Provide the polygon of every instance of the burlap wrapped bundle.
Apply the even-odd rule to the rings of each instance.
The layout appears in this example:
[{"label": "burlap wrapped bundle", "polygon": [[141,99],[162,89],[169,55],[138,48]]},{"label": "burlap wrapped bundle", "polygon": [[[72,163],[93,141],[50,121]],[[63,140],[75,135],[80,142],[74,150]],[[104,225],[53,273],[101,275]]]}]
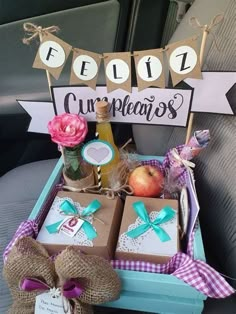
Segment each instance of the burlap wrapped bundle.
[{"label": "burlap wrapped bundle", "polygon": [[29,314],[34,313],[35,297],[42,291],[37,291],[29,292],[21,290],[20,285],[22,281],[26,278],[38,279],[45,283],[51,287],[61,287],[68,279],[76,279],[83,287],[83,293],[78,297],[70,300],[74,314],[88,314],[93,313],[91,305],[100,304],[117,299],[119,296],[121,286],[119,277],[108,262],[102,258],[95,256],[85,255],[79,252],[77,248],[72,246],[66,249],[56,257],[55,261],[50,260],[47,252],[40,243],[31,238],[21,238],[15,245],[9,255],[2,271],[7,282],[13,298],[13,304],[9,312],[12,314]]}]

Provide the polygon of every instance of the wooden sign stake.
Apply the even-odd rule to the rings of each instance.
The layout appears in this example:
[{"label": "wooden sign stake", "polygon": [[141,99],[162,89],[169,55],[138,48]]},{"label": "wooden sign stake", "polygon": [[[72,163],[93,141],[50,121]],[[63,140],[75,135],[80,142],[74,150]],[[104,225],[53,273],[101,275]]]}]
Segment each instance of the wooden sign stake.
[{"label": "wooden sign stake", "polygon": [[[202,68],[203,64],[203,60],[204,52],[206,44],[207,37],[213,27],[222,22],[224,18],[223,14],[217,14],[212,20],[209,25],[205,25],[203,26],[201,25],[196,17],[192,17],[190,20],[190,25],[194,27],[197,27],[203,30],[203,34],[201,43],[199,61],[200,61],[200,65]],[[192,131],[194,115],[194,113],[190,113],[190,116],[187,131],[185,144],[187,144],[189,141]]]},{"label": "wooden sign stake", "polygon": [[[207,24],[206,26],[205,24],[204,28],[203,35],[201,43],[200,52],[200,53],[199,59],[200,63],[201,68],[203,64],[203,59],[205,47],[208,33],[209,33]],[[186,139],[185,144],[187,144],[189,142],[192,131],[194,115],[195,114],[191,112],[190,114],[189,121],[187,129]]]},{"label": "wooden sign stake", "polygon": [[[23,23],[23,27],[29,37],[23,38],[23,43],[29,45],[31,41],[37,37],[38,36],[40,40],[40,43],[42,43],[43,37],[43,33],[51,33],[56,32],[60,29],[56,26],[52,26],[45,28],[43,28],[32,23],[27,22],[29,23]],[[51,87],[52,84],[50,74],[48,70],[46,70],[46,73],[49,90],[51,100],[52,100]]]},{"label": "wooden sign stake", "polygon": [[[46,75],[48,84],[49,91],[51,100],[52,100],[51,87],[52,85],[51,78],[50,74],[48,70],[44,70],[46,71]],[[42,43],[43,37],[42,38],[42,34],[40,31],[39,35],[40,43]]]}]

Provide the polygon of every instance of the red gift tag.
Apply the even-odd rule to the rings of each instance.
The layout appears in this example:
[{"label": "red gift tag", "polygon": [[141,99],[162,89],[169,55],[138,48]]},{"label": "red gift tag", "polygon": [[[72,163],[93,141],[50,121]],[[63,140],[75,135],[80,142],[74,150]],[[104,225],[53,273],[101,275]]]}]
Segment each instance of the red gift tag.
[{"label": "red gift tag", "polygon": [[71,237],[74,237],[78,231],[79,231],[82,226],[84,222],[85,221],[81,219],[76,217],[69,217],[71,218],[67,219],[66,220],[62,225],[60,229],[60,231],[67,235]]}]

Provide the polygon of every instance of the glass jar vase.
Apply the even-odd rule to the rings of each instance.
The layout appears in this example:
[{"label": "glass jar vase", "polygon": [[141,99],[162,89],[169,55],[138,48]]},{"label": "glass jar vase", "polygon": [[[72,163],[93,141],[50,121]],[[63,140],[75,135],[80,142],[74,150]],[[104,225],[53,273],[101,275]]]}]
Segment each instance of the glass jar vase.
[{"label": "glass jar vase", "polygon": [[82,145],[78,145],[74,147],[63,147],[64,167],[64,172],[67,177],[72,180],[78,180],[86,176],[85,169],[85,163],[83,160],[81,153]]},{"label": "glass jar vase", "polygon": [[68,186],[80,189],[87,188],[94,185],[94,178],[93,167],[85,161],[83,159],[81,153],[82,148],[83,144],[81,144],[74,147],[63,147],[62,149],[62,153],[64,161],[64,166],[63,173],[65,184]]}]

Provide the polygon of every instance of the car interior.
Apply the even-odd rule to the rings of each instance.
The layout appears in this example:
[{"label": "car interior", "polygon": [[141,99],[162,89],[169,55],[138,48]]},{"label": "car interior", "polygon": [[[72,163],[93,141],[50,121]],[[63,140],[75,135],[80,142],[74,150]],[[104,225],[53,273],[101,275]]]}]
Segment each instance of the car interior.
[{"label": "car interior", "polygon": [[[0,0],[0,37],[1,41],[0,58],[0,216],[1,255],[12,238],[20,223],[28,217],[56,163],[61,154],[56,144],[51,141],[50,135],[27,132],[32,118],[19,104],[16,100],[51,101],[45,71],[32,68],[36,50],[39,43],[37,39],[28,45],[23,44],[22,40],[25,36],[23,23],[28,22],[46,27],[54,25],[59,27],[58,37],[75,47],[99,53],[134,51],[160,48],[172,43],[198,34],[198,44],[201,39],[201,28],[193,28],[188,21],[193,16],[198,18],[202,25],[209,23],[216,14],[223,13],[224,19],[208,37],[204,55],[203,71],[217,71],[232,72],[236,71],[235,42],[235,23],[236,1],[232,0],[61,0],[48,0],[34,1],[24,0],[12,1]],[[211,141],[208,148],[195,158],[196,167],[195,174],[196,185],[200,206],[200,223],[207,263],[221,273],[234,289],[236,289],[236,188],[235,175],[236,143],[235,139],[236,125],[235,117],[217,114],[197,113],[194,119],[193,130],[210,129]],[[112,127],[116,145],[121,146],[132,137],[132,145],[139,154],[162,156],[172,147],[184,142],[187,128],[165,126],[134,124],[114,124]],[[225,299],[206,299],[203,314],[236,314],[236,299],[234,295]],[[11,297],[6,284],[1,277],[0,288],[0,313],[5,313],[11,303]],[[71,55],[59,79],[52,78],[52,86],[68,85],[71,61]],[[95,306],[95,313],[142,313],[126,309],[115,309]],[[86,139],[92,139],[95,132],[95,123],[89,121],[89,132]],[[105,71],[101,67],[98,79],[98,85],[105,85]],[[132,86],[137,86],[135,73],[132,73]],[[0,263],[2,271],[3,263],[2,258]]]}]

